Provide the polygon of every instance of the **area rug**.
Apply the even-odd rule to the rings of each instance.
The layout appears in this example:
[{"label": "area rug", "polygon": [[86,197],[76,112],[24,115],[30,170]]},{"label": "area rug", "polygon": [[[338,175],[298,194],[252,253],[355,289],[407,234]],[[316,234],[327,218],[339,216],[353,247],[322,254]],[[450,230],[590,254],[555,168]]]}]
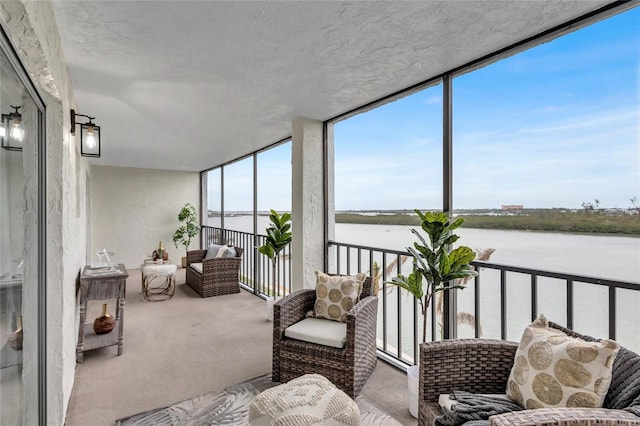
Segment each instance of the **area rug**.
[{"label": "area rug", "polygon": [[[210,393],[173,404],[169,406],[144,412],[125,418],[116,421],[116,426],[153,426],[157,425],[170,426],[237,425],[248,425],[248,411],[250,403],[257,394],[278,384],[271,381],[271,373],[241,383],[230,386],[221,391]],[[402,425],[362,396],[358,396],[355,400],[361,412],[361,425],[381,426]]]}]

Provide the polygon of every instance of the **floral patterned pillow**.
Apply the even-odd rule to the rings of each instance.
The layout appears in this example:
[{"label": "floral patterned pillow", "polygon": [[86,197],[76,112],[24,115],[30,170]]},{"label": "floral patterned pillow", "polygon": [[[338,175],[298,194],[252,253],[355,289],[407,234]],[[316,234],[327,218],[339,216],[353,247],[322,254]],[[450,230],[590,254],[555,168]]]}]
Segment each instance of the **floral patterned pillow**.
[{"label": "floral patterned pillow", "polygon": [[615,341],[609,340],[590,342],[569,336],[558,330],[548,327],[547,319],[541,316],[526,328],[515,355],[515,362],[510,374],[507,386],[507,397],[516,402],[526,409],[564,407],[589,407],[598,408],[602,406],[611,381],[612,368],[619,346]]},{"label": "floral patterned pillow", "polygon": [[316,271],[317,282],[316,283],[316,299],[313,312],[314,318],[322,318],[342,322],[346,322],[346,314],[358,301],[367,274],[361,273],[354,276],[330,276],[320,271]]}]

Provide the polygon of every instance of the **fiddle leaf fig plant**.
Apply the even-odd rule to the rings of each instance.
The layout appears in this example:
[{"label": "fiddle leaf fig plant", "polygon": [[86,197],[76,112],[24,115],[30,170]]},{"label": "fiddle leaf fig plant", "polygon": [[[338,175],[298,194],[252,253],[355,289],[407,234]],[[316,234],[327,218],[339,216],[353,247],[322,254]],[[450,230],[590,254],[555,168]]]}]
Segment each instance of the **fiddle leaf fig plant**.
[{"label": "fiddle leaf fig plant", "polygon": [[174,232],[173,241],[177,249],[179,244],[185,246],[185,252],[187,251],[192,239],[199,233],[198,218],[197,212],[194,206],[188,203],[183,206],[178,215],[178,220],[183,224]]},{"label": "fiddle leaf fig plant", "polygon": [[277,259],[280,252],[290,243],[292,235],[290,231],[291,227],[291,214],[286,212],[280,215],[274,210],[270,209],[270,219],[271,223],[266,230],[267,235],[265,244],[258,248],[258,252],[268,257],[272,263],[273,288],[275,293],[276,283],[276,275]]},{"label": "fiddle leaf fig plant", "polygon": [[426,234],[426,238],[416,229],[410,230],[419,240],[407,249],[413,257],[413,272],[407,276],[400,274],[387,283],[403,288],[415,297],[420,304],[423,317],[423,333],[422,342],[426,341],[427,319],[428,308],[434,295],[440,292],[465,288],[464,286],[453,284],[454,280],[476,276],[477,273],[469,263],[474,260],[476,253],[468,247],[460,246],[450,251],[450,246],[460,238],[452,232],[461,226],[465,219],[459,218],[452,222],[447,213],[439,212],[422,212],[417,209],[413,211],[421,218],[421,228]]}]

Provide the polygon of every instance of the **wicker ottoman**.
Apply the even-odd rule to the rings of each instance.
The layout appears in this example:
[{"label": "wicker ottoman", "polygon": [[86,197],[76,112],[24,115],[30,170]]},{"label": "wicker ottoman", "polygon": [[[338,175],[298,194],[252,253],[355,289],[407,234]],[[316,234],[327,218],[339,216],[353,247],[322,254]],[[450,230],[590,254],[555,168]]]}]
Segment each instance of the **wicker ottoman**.
[{"label": "wicker ottoman", "polygon": [[357,404],[345,393],[337,388],[325,377],[317,374],[308,374],[292,380],[287,383],[268,389],[257,395],[251,404],[249,410],[249,422],[251,426],[263,426],[275,424],[282,426],[339,425],[355,426],[360,424],[360,413]]}]

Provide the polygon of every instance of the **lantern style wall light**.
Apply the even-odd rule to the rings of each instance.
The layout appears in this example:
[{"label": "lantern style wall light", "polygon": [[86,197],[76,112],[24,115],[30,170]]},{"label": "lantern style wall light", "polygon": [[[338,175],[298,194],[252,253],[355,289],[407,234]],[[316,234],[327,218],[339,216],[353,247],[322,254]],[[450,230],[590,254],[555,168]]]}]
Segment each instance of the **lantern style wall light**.
[{"label": "lantern style wall light", "polygon": [[[81,139],[81,155],[87,157],[100,157],[101,150],[100,143],[100,127],[91,121],[96,118],[91,116],[76,113],[74,109],[71,109],[71,134],[75,136],[76,125],[79,125],[81,129],[80,135]],[[89,121],[85,123],[76,122],[76,117],[86,117]]]},{"label": "lantern style wall light", "polygon": [[20,151],[23,149],[23,144],[25,133],[22,123],[22,117],[19,112],[20,106],[10,106],[16,110],[8,114],[1,114],[2,121],[0,128],[0,136],[2,148],[9,150]]}]

